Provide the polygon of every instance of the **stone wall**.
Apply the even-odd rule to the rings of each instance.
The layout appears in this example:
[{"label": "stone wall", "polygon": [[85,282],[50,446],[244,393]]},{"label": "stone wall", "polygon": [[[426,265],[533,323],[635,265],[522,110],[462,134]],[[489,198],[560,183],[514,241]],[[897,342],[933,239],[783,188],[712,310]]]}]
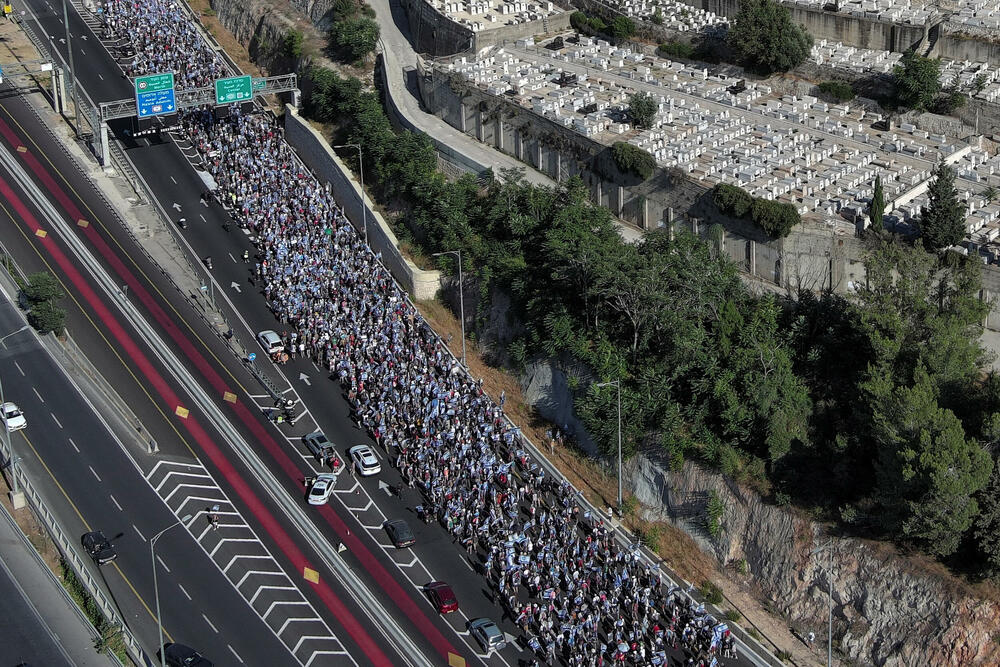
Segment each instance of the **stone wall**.
[{"label": "stone wall", "polygon": [[[674,472],[654,453],[638,456],[627,465],[626,479],[650,519],[669,521],[691,535],[723,567],[745,559],[749,571],[742,579],[746,588],[767,601],[803,633],[813,631],[825,639],[830,571],[827,552],[812,553],[827,542],[818,525],[791,512],[766,503],[756,494],[719,475],[687,462],[680,472]],[[884,545],[851,538],[833,538],[832,547],[834,618],[834,642],[858,665],[1000,665],[1000,644],[993,639],[1000,620],[1000,607],[992,600],[977,598],[966,586],[928,572],[926,566],[896,553]],[[712,538],[704,528],[708,498],[713,490],[726,505],[719,537]]]},{"label": "stone wall", "polygon": [[406,12],[414,50],[419,53],[425,53],[435,57],[454,54],[468,50],[473,46],[475,33],[458,23],[453,21],[424,0],[401,0],[401,4]]},{"label": "stone wall", "polygon": [[1000,43],[996,35],[982,34],[976,35],[968,34],[973,28],[948,22],[942,24],[942,30],[931,55],[960,61],[985,62],[996,64],[1000,64]]},{"label": "stone wall", "polygon": [[[919,43],[926,37],[928,26],[918,26],[887,22],[874,17],[859,17],[785,2],[794,23],[804,25],[809,33],[817,40],[824,39],[859,47],[903,52]],[[724,16],[733,17],[739,12],[740,0],[681,0],[687,4]]]},{"label": "stone wall", "polygon": [[498,27],[483,30],[475,33],[475,51],[506,42],[512,42],[522,38],[556,33],[564,31],[570,28],[570,12],[563,12],[553,16],[513,25],[502,25]]},{"label": "stone wall", "polygon": [[303,119],[292,106],[285,105],[285,138],[305,163],[322,183],[329,183],[337,201],[360,234],[364,235],[363,220],[367,219],[367,231],[371,247],[382,255],[382,261],[396,279],[415,300],[424,300],[433,298],[440,286],[440,274],[437,270],[427,271],[420,269],[402,254],[398,247],[398,241],[379,212],[374,210],[371,200],[366,197],[364,217],[362,213],[360,186],[339,158],[330,148],[326,140]]}]

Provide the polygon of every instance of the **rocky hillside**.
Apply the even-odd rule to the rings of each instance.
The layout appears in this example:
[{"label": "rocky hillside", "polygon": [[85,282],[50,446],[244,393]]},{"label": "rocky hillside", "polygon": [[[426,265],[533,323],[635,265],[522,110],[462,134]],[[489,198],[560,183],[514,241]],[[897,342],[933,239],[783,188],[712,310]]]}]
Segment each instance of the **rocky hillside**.
[{"label": "rocky hillside", "polygon": [[[876,543],[855,539],[832,539],[834,635],[843,652],[861,664],[896,665],[1000,665],[1000,644],[995,637],[1000,627],[1000,604],[983,598],[946,575],[930,574],[925,566]],[[633,489],[650,518],[668,520],[689,534],[723,566],[746,560],[748,574],[741,579],[755,594],[787,618],[791,625],[824,637],[828,610],[828,571],[826,551],[812,553],[826,543],[819,526],[788,511],[763,502],[759,496],[687,461],[680,473],[672,473],[665,462],[639,456],[629,474]],[[710,492],[715,491],[726,505],[719,537],[711,538],[703,526]]]}]

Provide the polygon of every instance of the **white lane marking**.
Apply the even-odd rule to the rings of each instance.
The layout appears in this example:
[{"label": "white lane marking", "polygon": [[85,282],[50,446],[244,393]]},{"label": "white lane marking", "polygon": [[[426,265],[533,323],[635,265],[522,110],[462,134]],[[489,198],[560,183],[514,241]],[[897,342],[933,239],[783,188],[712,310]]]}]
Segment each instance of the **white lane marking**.
[{"label": "white lane marking", "polygon": [[233,263],[237,263],[237,261],[233,255],[231,254],[233,253],[227,253],[230,258],[233,262]]},{"label": "white lane marking", "polygon": [[156,556],[157,560],[163,568],[167,573],[171,573],[169,568],[159,555]]},{"label": "white lane marking", "polygon": [[26,376],[25,372],[24,372],[17,361],[14,361],[14,364],[17,369],[21,373],[22,377]]},{"label": "white lane marking", "polygon": [[123,509],[120,505],[112,493],[110,497],[113,502],[118,509],[119,511],[123,511]]},{"label": "white lane marking", "polygon": [[174,178],[171,174],[170,179],[175,185],[177,185],[177,182],[175,178]]},{"label": "white lane marking", "polygon": [[99,79],[103,81],[104,80],[102,75],[100,74],[98,74]]},{"label": "white lane marking", "polygon": [[135,525],[136,524],[132,524],[132,526],[135,531],[140,537],[145,543],[147,541],[143,534],[142,533]]},{"label": "white lane marking", "polygon": [[71,445],[77,453],[81,453],[79,448],[73,440],[72,438],[68,438],[68,440]]},{"label": "white lane marking", "polygon": [[178,586],[181,591],[190,602],[192,599],[191,597],[180,583]]},{"label": "white lane marking", "polygon": [[201,214],[199,214],[199,216],[203,222],[207,222],[206,218]]},{"label": "white lane marking", "polygon": [[293,591],[298,590],[294,587],[290,586],[279,586],[265,585],[259,587],[252,597],[249,602],[252,607],[258,596],[262,593],[267,590],[291,590]]},{"label": "white lane marking", "polygon": [[243,660],[231,645],[227,644],[227,646],[229,649],[241,664],[245,664]]},{"label": "white lane marking", "polygon": [[202,617],[215,633],[219,633],[217,629],[208,617],[203,613],[202,612]]},{"label": "white lane marking", "polygon": [[96,472],[92,466],[88,466],[90,470],[97,480],[100,482],[102,481],[100,477]]},{"label": "white lane marking", "polygon": [[81,54],[81,55],[86,56],[86,55],[85,51],[81,48],[79,50]]},{"label": "white lane marking", "polygon": [[57,425],[60,429],[64,429],[62,425],[54,414],[55,413],[50,413],[50,414]]},{"label": "white lane marking", "polygon": [[38,398],[40,402],[44,403],[45,401],[44,400],[35,387],[32,387],[32,389]]}]

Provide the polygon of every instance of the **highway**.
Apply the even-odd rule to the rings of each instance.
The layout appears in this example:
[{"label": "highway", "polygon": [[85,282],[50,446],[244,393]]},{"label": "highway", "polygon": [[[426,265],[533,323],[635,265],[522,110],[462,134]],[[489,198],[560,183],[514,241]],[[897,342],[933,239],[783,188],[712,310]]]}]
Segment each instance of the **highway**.
[{"label": "highway", "polygon": [[[440,619],[418,587],[447,574],[459,590],[475,591],[463,598],[463,609],[479,615],[496,616],[496,610],[482,591],[482,582],[454,547],[438,548],[446,539],[440,530],[417,531],[420,540],[415,553],[428,563],[415,563],[410,553],[391,550],[381,527],[381,519],[406,512],[404,503],[387,497],[374,479],[357,489],[344,489],[338,496],[338,512],[325,508],[321,511],[326,544],[345,543],[349,548],[342,558],[366,577],[381,599],[397,607],[397,616],[411,626],[408,632],[427,654],[446,656],[453,651],[471,658],[475,655],[464,632],[464,623],[458,618]],[[281,476],[286,492],[301,500],[303,475],[313,471],[296,436],[306,432],[307,421],[299,420],[293,433],[277,434],[263,416],[261,406],[253,403],[265,394],[239,362],[230,356],[224,343],[201,325],[178,294],[151,289],[159,282],[156,270],[135,246],[119,224],[96,223],[82,231],[89,243],[99,245],[102,238],[110,254],[101,260],[129,286],[128,295],[138,295],[144,288],[168,316],[161,325],[173,338],[186,328],[200,359],[202,380],[215,396],[222,395],[207,376],[226,380],[247,402],[235,405],[217,401],[227,408],[243,408],[244,414],[237,416],[238,427],[248,441],[266,444],[268,458],[263,462]],[[191,236],[214,232],[222,236],[235,258],[240,250],[222,229],[222,211],[199,204],[200,181],[173,144],[141,141],[130,152],[141,169],[157,176],[150,183],[168,210],[181,208],[181,214],[206,218],[203,223],[193,223],[186,233]],[[310,393],[310,413],[324,415],[321,425],[338,444],[367,440],[347,419],[346,405],[340,396],[325,391]],[[120,97],[124,79],[101,75],[95,63],[103,53],[87,47],[92,66],[85,73],[108,98]],[[247,311],[267,319],[267,326],[277,326],[258,297],[242,292],[255,308]],[[38,164],[44,171],[50,158],[56,163],[63,157],[57,146],[38,147],[45,154]],[[354,501],[361,490],[369,494],[382,494],[381,506],[390,505],[385,513],[367,500]],[[87,219],[106,221],[115,219],[112,211],[98,211],[93,215],[80,212]],[[64,167],[75,189],[85,187],[71,167]],[[173,346],[183,357],[194,353],[175,337]],[[22,128],[34,125],[27,111],[13,110],[23,116]],[[323,379],[311,366],[307,368],[312,383]],[[27,132],[22,135],[12,118],[9,126],[27,143]],[[221,253],[215,269],[221,264],[237,264]],[[238,334],[249,343],[252,339],[252,330]],[[16,106],[6,100],[3,108],[9,111]],[[241,283],[246,280],[246,267],[242,267]],[[272,429],[261,437],[259,428]],[[61,178],[64,170],[58,169],[55,178]],[[189,311],[184,317],[170,313]],[[77,219],[77,213],[69,213],[68,219]],[[77,199],[71,191],[64,196]],[[49,23],[59,23],[52,15]]]},{"label": "highway", "polygon": [[[20,331],[5,340],[0,355],[0,374],[5,380],[6,398],[19,404],[28,419],[28,428],[13,434],[12,441],[19,462],[46,497],[65,530],[73,536],[100,529],[113,541],[118,553],[117,561],[92,570],[104,583],[133,633],[154,653],[158,642],[148,538],[177,521],[146,481],[136,462],[137,452],[128,450],[72,379],[58,366],[30,328],[24,329],[24,315],[6,299],[0,302],[0,335]],[[203,647],[218,645],[233,656],[261,656],[276,665],[289,661],[289,653],[217,572],[192,537],[205,526],[205,516],[195,517],[188,534],[179,529],[156,543],[160,569],[160,601],[166,639]],[[215,652],[218,660],[227,658]]]}]

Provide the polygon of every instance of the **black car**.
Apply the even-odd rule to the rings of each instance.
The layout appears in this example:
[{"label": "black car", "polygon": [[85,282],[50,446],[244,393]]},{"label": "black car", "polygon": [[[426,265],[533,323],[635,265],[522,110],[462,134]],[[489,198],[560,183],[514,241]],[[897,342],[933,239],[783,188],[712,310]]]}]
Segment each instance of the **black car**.
[{"label": "black car", "polygon": [[176,667],[213,667],[214,663],[210,660],[206,658],[194,649],[185,645],[176,643],[169,643],[164,646],[163,654],[166,664]]},{"label": "black car", "polygon": [[108,538],[104,535],[102,531],[93,531],[83,535],[81,539],[82,546],[98,565],[102,565],[109,562],[114,561],[117,557],[116,551]]},{"label": "black car", "polygon": [[411,546],[415,543],[415,536],[405,520],[401,519],[397,519],[386,522],[385,529],[393,543],[398,548],[403,548]]}]

